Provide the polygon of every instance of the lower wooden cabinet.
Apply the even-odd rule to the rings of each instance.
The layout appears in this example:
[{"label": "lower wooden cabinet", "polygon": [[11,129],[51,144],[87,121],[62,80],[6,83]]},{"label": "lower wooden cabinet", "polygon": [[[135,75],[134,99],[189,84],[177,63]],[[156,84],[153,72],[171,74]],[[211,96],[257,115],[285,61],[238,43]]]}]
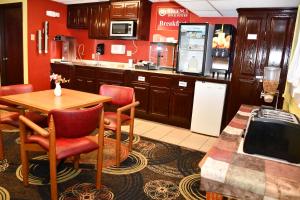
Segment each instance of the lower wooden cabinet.
[{"label": "lower wooden cabinet", "polygon": [[[69,84],[62,87],[98,94],[100,86],[104,84],[123,85],[134,88],[136,100],[140,102],[140,104],[136,109],[136,116],[141,118],[182,127],[186,128],[190,128],[191,118],[193,105],[194,87],[196,80],[201,80],[201,78],[192,76],[168,74],[163,74],[141,71],[135,71],[119,69],[100,68],[96,67],[69,65],[61,64],[51,64],[52,72],[63,75],[65,77],[72,80]],[[226,81],[213,80],[213,82],[220,82],[226,84]],[[105,107],[110,109],[109,104]]]},{"label": "lower wooden cabinet", "polygon": [[134,88],[135,94],[135,96],[136,100],[140,102],[139,106],[137,107],[136,108],[136,115],[142,117],[148,114],[149,95],[149,86],[145,84],[133,83],[130,86]]},{"label": "lower wooden cabinet", "polygon": [[170,88],[158,87],[152,87],[151,85],[150,89],[149,98],[150,98],[149,111],[149,115],[158,119],[167,120],[168,120],[169,116],[169,112],[170,92]]},{"label": "lower wooden cabinet", "polygon": [[169,113],[169,120],[173,122],[173,123],[183,127],[190,128],[191,119],[193,104],[193,97],[194,93],[193,90],[176,89],[172,89],[171,92],[170,96]]}]

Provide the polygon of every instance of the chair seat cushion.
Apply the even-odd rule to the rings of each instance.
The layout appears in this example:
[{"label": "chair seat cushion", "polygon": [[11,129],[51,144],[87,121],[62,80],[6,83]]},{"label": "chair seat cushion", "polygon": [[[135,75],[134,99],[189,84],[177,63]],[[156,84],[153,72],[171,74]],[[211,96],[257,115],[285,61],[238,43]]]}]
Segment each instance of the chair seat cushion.
[{"label": "chair seat cushion", "polygon": [[[85,136],[87,137],[77,138],[56,138],[56,157],[57,159],[61,159],[83,153],[87,153],[92,151],[98,149],[98,144],[94,141],[97,141],[97,136]],[[46,150],[49,150],[49,139],[39,135],[32,135],[27,137],[27,142],[32,143],[37,143]]]},{"label": "chair seat cushion", "polygon": [[[114,112],[106,112],[104,113],[105,127],[107,129],[114,130],[114,131],[116,130],[117,120],[117,114]],[[128,125],[130,120],[130,116],[123,114],[121,114],[121,125]]]}]

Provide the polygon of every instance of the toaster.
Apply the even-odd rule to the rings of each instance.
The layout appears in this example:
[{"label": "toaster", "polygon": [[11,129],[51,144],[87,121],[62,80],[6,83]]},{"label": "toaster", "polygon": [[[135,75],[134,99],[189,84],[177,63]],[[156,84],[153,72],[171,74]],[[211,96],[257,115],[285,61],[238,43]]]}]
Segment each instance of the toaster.
[{"label": "toaster", "polygon": [[300,163],[300,128],[299,119],[293,114],[284,111],[261,108],[253,111],[248,123],[245,134],[243,149],[244,152],[250,154],[256,154],[284,160],[293,163]]}]

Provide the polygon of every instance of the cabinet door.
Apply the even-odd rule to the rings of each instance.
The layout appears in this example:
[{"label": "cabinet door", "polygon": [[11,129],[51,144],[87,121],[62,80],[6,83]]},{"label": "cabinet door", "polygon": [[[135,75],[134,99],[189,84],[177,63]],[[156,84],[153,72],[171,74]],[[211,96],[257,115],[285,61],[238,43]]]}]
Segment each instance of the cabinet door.
[{"label": "cabinet door", "polygon": [[101,3],[90,7],[89,10],[89,25],[88,30],[89,38],[96,39],[108,39],[109,35],[109,31],[110,21],[109,17],[110,7],[109,3]]},{"label": "cabinet door", "polygon": [[86,4],[80,4],[76,5],[69,5],[68,8],[68,15],[67,22],[68,28],[79,28],[84,29],[88,28],[88,14],[89,6]]},{"label": "cabinet door", "polygon": [[140,2],[125,2],[124,5],[125,3],[124,8],[124,18],[136,18],[138,17],[139,3]]},{"label": "cabinet door", "polygon": [[[279,96],[278,107],[282,107],[283,99],[282,95],[284,91],[288,68],[288,63],[290,52],[293,37],[295,20],[296,18],[296,12],[292,13],[273,13],[268,16],[267,20],[267,24],[265,52],[262,60],[263,66],[272,66],[281,68],[280,83],[278,88],[279,92]],[[275,101],[273,101],[273,106],[275,106]]]},{"label": "cabinet door", "polygon": [[110,18],[110,4],[108,3],[104,3],[102,4],[101,5],[101,12],[100,16],[101,20],[100,27],[100,35],[99,39],[108,39],[109,37]]},{"label": "cabinet door", "polygon": [[169,106],[170,94],[170,90],[169,88],[157,87],[150,87],[150,97],[149,114],[153,117],[159,118],[163,118],[168,119],[169,113]]},{"label": "cabinet door", "polygon": [[172,89],[170,98],[169,113],[169,118],[172,122],[173,123],[179,126],[187,128],[190,128],[191,119],[193,103],[193,91],[189,90],[179,89]]},{"label": "cabinet door", "polygon": [[123,18],[124,16],[124,8],[125,4],[122,2],[118,2],[114,3],[111,3],[111,10],[110,14],[111,18]]},{"label": "cabinet door", "polygon": [[228,114],[227,121],[231,120],[239,108],[241,104],[257,105],[261,104],[260,94],[262,89],[262,84],[256,78],[256,76],[263,76],[263,67],[262,61],[264,40],[265,36],[266,16],[266,12],[255,12],[253,13],[240,14],[238,22],[237,36],[236,41],[236,55],[234,60],[233,73],[231,83],[230,96]]},{"label": "cabinet door", "polygon": [[72,89],[81,91],[85,91],[86,80],[84,78],[80,77],[74,77],[74,79],[72,79]]},{"label": "cabinet door", "polygon": [[139,106],[136,107],[136,111],[137,115],[142,114],[140,115],[144,115],[148,113],[148,106],[149,90],[149,86],[141,84],[133,83],[132,86],[134,88],[135,94],[135,99],[140,102]]}]

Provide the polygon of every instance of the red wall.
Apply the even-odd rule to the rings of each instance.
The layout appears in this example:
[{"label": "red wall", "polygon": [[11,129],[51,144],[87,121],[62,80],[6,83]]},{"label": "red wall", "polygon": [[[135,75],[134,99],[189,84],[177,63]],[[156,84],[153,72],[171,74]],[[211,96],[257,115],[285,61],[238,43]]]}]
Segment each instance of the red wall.
[{"label": "red wall", "polygon": [[[67,7],[65,5],[48,0],[28,0],[28,54],[29,76],[29,83],[33,84],[36,91],[37,90],[48,89],[50,86],[49,80],[50,62],[50,58],[61,58],[61,48],[58,42],[53,41],[54,36],[58,34],[74,36],[77,40],[77,44],[84,44],[84,48],[85,50],[82,59],[92,59],[92,54],[95,52],[96,44],[101,43],[105,43],[105,54],[100,56],[100,60],[106,61],[123,62],[127,62],[129,58],[133,58],[135,62],[139,60],[149,60],[149,49],[150,41],[134,41],[137,47],[137,51],[132,57],[128,57],[125,55],[114,55],[110,53],[111,44],[122,44],[126,45],[126,49],[135,52],[133,41],[123,40],[98,40],[88,39],[88,34],[87,30],[67,29],[66,26],[66,21]],[[49,21],[49,54],[38,54],[37,49],[37,41],[30,41],[30,34],[36,34],[38,29],[42,29],[44,21]],[[156,22],[157,20],[156,15],[158,6],[181,6],[176,3],[166,2],[168,3],[154,3],[152,6],[151,17],[150,34],[149,38],[151,42],[153,34],[160,34],[166,37],[174,37],[176,40],[178,36],[178,31],[171,30],[169,31],[161,31],[156,29]],[[215,18],[199,17],[190,12],[190,22],[226,23],[236,25],[237,23],[237,18],[229,17],[219,17]],[[45,16],[46,10],[52,10],[60,13],[60,18],[53,18]]]},{"label": "red wall", "polygon": [[[49,74],[50,70],[50,56],[53,52],[56,53],[61,51],[56,51],[56,46],[53,40],[54,36],[59,33],[62,34],[70,34],[66,26],[66,14],[67,8],[65,5],[48,0],[28,0],[28,63],[29,83],[33,84],[35,90],[41,90],[50,88]],[[37,47],[37,30],[42,29],[44,21],[49,21],[49,54],[38,54]],[[46,16],[46,10],[50,10],[55,11],[60,13],[60,18],[52,18]],[[30,41],[31,34],[35,34],[36,37],[34,41]]]}]

